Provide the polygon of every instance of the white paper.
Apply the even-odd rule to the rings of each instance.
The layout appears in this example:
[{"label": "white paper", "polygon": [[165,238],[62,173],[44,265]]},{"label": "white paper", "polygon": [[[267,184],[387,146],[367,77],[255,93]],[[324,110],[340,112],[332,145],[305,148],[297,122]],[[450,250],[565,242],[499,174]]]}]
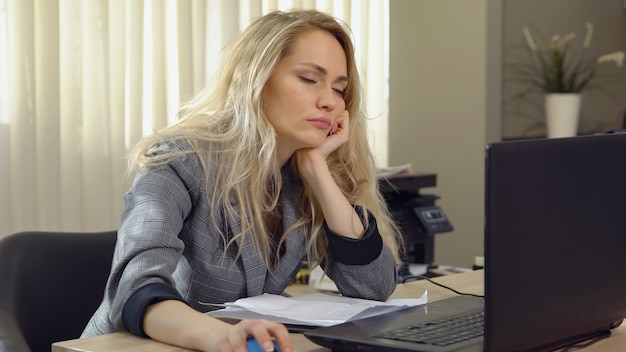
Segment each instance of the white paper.
[{"label": "white paper", "polygon": [[225,308],[206,313],[214,317],[241,319],[252,319],[261,318],[285,324],[320,326],[330,326],[344,322],[368,317],[421,305],[427,302],[427,291],[419,299],[396,299],[385,302],[345,297],[333,294],[321,293],[315,293],[293,297],[287,297],[279,295],[265,294],[258,296],[240,299],[234,302],[224,304]]}]

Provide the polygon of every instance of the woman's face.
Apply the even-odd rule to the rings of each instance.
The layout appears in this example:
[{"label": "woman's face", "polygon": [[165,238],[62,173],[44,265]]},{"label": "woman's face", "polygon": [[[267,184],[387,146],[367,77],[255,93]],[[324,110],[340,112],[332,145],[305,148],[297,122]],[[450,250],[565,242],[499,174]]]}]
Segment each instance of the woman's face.
[{"label": "woman's face", "polygon": [[278,135],[277,145],[280,161],[284,162],[298,149],[320,146],[335,125],[337,117],[346,109],[343,93],[348,84],[346,56],[338,40],[326,31],[317,30],[302,34],[296,40],[286,55],[276,65],[262,92],[262,99],[265,113]]}]

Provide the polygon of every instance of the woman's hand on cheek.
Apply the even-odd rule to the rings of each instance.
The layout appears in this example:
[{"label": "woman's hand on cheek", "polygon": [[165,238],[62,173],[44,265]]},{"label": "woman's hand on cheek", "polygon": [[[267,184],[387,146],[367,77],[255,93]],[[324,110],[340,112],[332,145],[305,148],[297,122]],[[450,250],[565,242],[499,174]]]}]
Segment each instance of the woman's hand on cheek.
[{"label": "woman's hand on cheek", "polygon": [[321,171],[326,165],[326,158],[335,150],[348,141],[349,129],[349,115],[348,111],[344,111],[335,121],[331,129],[331,133],[327,136],[324,142],[318,148],[305,148],[296,151],[298,168],[303,177],[311,182],[315,177],[315,171]]},{"label": "woman's hand on cheek", "polygon": [[336,119],[331,127],[331,131],[324,142],[319,148],[326,157],[342,145],[348,141],[349,129],[349,112],[345,109]]}]

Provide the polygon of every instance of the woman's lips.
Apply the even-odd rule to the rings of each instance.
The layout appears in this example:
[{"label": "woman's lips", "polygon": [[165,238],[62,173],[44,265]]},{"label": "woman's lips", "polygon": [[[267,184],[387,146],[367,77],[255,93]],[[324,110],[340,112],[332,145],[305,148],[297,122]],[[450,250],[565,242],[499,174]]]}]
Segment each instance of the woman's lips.
[{"label": "woman's lips", "polygon": [[309,122],[318,128],[325,130],[329,130],[331,126],[331,124],[330,119],[323,117],[319,117],[321,118],[317,118],[307,119]]}]

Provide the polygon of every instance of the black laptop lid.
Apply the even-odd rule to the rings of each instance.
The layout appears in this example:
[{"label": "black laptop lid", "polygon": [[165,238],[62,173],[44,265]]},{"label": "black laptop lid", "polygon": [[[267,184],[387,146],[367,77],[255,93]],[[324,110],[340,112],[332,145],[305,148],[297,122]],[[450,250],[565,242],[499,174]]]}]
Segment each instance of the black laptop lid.
[{"label": "black laptop lid", "polygon": [[488,351],[547,350],[608,329],[612,323],[626,317],[626,151],[626,134],[606,134],[566,138],[511,141],[489,144],[486,151],[486,204],[485,245],[486,267],[485,271],[486,311],[485,343]]}]

